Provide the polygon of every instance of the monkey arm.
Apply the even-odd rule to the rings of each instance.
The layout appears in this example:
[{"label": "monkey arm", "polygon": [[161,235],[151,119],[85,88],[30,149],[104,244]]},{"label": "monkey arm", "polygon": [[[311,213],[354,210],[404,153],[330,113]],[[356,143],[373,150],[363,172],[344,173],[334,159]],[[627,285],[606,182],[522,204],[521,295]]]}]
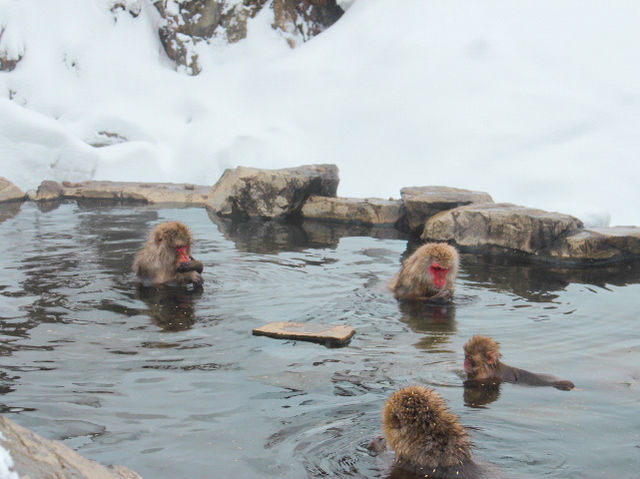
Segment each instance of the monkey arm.
[{"label": "monkey arm", "polygon": [[499,372],[501,380],[506,382],[523,384],[533,386],[552,386],[562,390],[568,390],[573,389],[574,386],[572,382],[567,380],[562,380],[554,376],[546,374],[539,374],[506,365],[507,364],[500,363]]},{"label": "monkey arm", "polygon": [[203,269],[203,263],[191,257],[191,261],[180,264],[176,270],[180,273],[184,273],[192,271],[196,271],[198,273],[202,273]]}]

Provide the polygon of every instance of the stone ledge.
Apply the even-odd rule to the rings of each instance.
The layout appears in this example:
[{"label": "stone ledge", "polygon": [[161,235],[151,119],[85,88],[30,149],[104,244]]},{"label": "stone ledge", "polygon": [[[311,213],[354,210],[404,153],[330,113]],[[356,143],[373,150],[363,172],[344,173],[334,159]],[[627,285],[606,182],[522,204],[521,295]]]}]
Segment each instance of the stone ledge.
[{"label": "stone ledge", "polygon": [[272,322],[253,330],[253,335],[262,335],[279,339],[291,339],[308,341],[322,343],[331,346],[342,346],[348,343],[356,331],[352,327],[340,325],[336,326],[321,325],[310,323],[284,322]]},{"label": "stone ledge", "polygon": [[403,218],[403,204],[401,200],[370,198],[363,199],[315,196],[310,196],[302,208],[302,216],[306,219],[360,224],[367,225],[395,225]]},{"label": "stone ledge", "polygon": [[21,478],[46,479],[72,478],[77,479],[142,479],[142,477],[133,471],[123,466],[112,466],[108,468],[94,461],[87,459],[60,442],[44,438],[3,416],[0,416],[0,445],[9,451],[14,463],[14,470]]},{"label": "stone ledge", "polygon": [[98,181],[90,181],[75,183],[67,182],[59,183],[52,181],[43,181],[32,199],[39,202],[64,199],[125,201],[155,204],[167,203],[172,204],[182,204],[203,207],[211,191],[211,187],[199,185],[171,183],[149,183]]},{"label": "stone ledge", "polygon": [[496,204],[474,205],[464,206],[440,213],[428,220],[421,238],[426,241],[442,241],[451,242],[462,247],[479,249],[485,247],[497,247],[528,254],[535,254],[552,245],[560,239],[581,229],[583,225],[580,220],[572,216],[505,203]]},{"label": "stone ledge", "polygon": [[407,187],[401,189],[401,197],[406,209],[407,219],[409,229],[419,235],[422,231],[426,221],[431,217],[443,211],[450,210],[460,206],[471,204],[492,204],[494,199],[487,193],[443,186],[423,186],[421,187]]},{"label": "stone ledge", "polygon": [[579,263],[602,263],[622,261],[626,259],[640,256],[640,227],[604,227],[600,228],[592,228],[579,230],[563,238],[548,248],[542,250],[540,254],[556,260]]}]

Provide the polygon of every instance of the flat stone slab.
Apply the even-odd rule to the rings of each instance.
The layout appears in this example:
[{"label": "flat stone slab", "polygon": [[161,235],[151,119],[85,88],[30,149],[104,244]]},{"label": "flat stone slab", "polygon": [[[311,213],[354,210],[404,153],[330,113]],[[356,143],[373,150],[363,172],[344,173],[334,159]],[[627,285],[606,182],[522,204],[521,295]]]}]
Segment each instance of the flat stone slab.
[{"label": "flat stone slab", "polygon": [[488,193],[442,186],[424,186],[420,187],[407,187],[401,189],[401,197],[406,209],[407,221],[410,229],[420,234],[426,221],[435,214],[461,206],[472,204],[476,204],[493,203],[493,199]]},{"label": "flat stone slab", "polygon": [[352,327],[342,325],[334,326],[309,323],[285,322],[272,322],[253,330],[253,335],[262,335],[279,339],[292,339],[323,343],[332,346],[337,346],[346,345],[356,332]]},{"label": "flat stone slab", "polygon": [[371,225],[385,224],[394,225],[403,217],[402,201],[389,199],[369,198],[362,199],[333,197],[310,196],[302,208],[302,214],[304,218],[326,221],[355,223]]},{"label": "flat stone slab", "polygon": [[25,193],[19,188],[4,177],[0,177],[0,203],[2,202],[21,201],[25,199]]},{"label": "flat stone slab", "polygon": [[560,240],[541,253],[555,259],[566,261],[584,262],[588,263],[609,262],[619,261],[640,256],[640,227],[603,227],[601,228],[591,228],[580,230]]},{"label": "flat stone slab", "polygon": [[302,207],[311,195],[328,196],[335,196],[339,180],[337,165],[305,165],[298,167],[273,170],[250,168],[240,166],[234,169],[227,169],[215,185],[206,204],[206,208],[220,216],[238,218],[260,218],[264,219],[281,218],[299,214]]},{"label": "flat stone slab", "polygon": [[530,254],[535,254],[552,245],[560,239],[582,229],[583,223],[577,218],[567,215],[505,203],[463,206],[441,213],[427,220],[421,239],[428,241],[439,241],[452,242],[462,247],[482,249],[484,247],[497,247]]},{"label": "flat stone slab", "polygon": [[59,183],[52,181],[44,181],[37,190],[35,201],[48,201],[60,199],[100,200],[129,201],[156,204],[166,203],[203,206],[208,198],[212,187],[200,185],[171,183],[148,183],[128,182],[90,181],[75,183],[67,182]]},{"label": "flat stone slab", "polygon": [[24,479],[58,479],[62,478],[85,479],[142,479],[142,477],[133,471],[123,466],[114,466],[106,467],[94,461],[87,459],[60,442],[44,438],[3,416],[0,416],[0,445],[9,452],[14,464],[13,471]]}]

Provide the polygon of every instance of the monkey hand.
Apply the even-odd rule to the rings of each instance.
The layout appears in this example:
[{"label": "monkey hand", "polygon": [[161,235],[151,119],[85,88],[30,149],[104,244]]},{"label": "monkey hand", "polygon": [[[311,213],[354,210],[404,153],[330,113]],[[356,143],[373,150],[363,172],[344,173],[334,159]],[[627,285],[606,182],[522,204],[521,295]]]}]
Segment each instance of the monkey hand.
[{"label": "monkey hand", "polygon": [[180,263],[177,269],[178,272],[183,273],[193,271],[198,273],[202,273],[203,269],[203,263],[195,259],[191,258],[191,261],[182,263]]},{"label": "monkey hand", "polygon": [[575,386],[571,381],[567,380],[560,380],[552,383],[552,386],[556,388],[556,389],[568,391],[575,388]]}]

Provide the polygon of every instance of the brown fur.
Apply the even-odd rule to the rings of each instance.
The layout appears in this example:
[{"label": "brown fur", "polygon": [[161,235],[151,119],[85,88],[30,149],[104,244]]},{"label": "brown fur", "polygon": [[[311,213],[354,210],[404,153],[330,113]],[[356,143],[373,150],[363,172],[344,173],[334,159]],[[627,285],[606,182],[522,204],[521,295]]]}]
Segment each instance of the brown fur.
[{"label": "brown fur", "polygon": [[[454,283],[459,267],[459,257],[456,249],[452,246],[445,243],[427,243],[418,248],[411,256],[404,260],[400,270],[392,279],[389,286],[397,300],[434,300],[441,299],[448,300],[452,297],[454,290]],[[438,262],[442,267],[450,268],[444,288],[436,288],[429,267],[433,262]]]},{"label": "brown fur", "polygon": [[501,361],[500,344],[492,338],[480,335],[476,335],[464,345],[465,361],[464,365],[468,380],[473,381],[500,381],[524,384],[532,386],[551,386],[563,390],[572,390],[575,386],[571,381],[559,379],[552,375],[534,373],[507,365]]},{"label": "brown fur", "polygon": [[[144,285],[177,284],[183,284],[192,283],[198,285],[203,282],[201,275],[196,271],[179,272],[179,267],[184,271],[184,267],[179,264],[176,246],[187,246],[187,256],[191,257],[192,236],[187,226],[179,221],[162,223],[154,228],[144,246],[138,253],[133,264],[133,270]],[[198,270],[202,270],[201,263]],[[193,262],[197,262],[191,258]]]},{"label": "brown fur", "polygon": [[471,465],[471,443],[466,430],[460,423],[457,416],[449,411],[443,400],[435,391],[423,386],[410,386],[395,392],[386,402],[383,419],[384,434],[389,445],[396,453],[396,461],[400,466],[416,470],[438,469],[455,470],[462,472]]}]

